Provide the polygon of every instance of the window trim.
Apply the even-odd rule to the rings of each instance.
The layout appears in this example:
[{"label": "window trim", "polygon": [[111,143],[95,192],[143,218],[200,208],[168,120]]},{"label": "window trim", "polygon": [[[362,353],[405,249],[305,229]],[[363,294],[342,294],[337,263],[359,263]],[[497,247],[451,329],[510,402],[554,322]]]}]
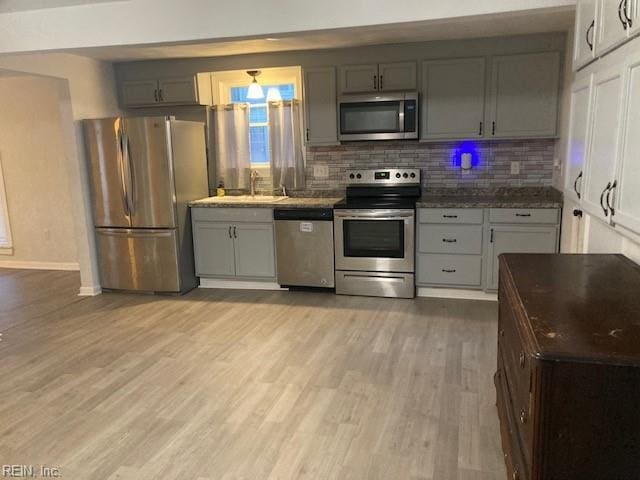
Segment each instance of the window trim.
[{"label": "window trim", "polygon": [[0,238],[0,255],[13,255],[13,243],[11,230],[8,211],[8,207],[6,193],[2,164],[2,158],[0,158],[0,216],[4,222],[5,232],[5,239]]}]

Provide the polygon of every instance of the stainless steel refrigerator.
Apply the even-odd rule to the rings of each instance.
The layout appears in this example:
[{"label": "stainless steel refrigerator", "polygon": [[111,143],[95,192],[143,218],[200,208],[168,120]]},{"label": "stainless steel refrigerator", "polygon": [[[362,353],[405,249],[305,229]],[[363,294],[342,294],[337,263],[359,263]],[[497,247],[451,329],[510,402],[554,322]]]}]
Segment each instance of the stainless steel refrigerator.
[{"label": "stainless steel refrigerator", "polygon": [[197,286],[194,265],[191,225],[188,202],[208,195],[207,167],[204,123],[179,121],[171,117],[120,117],[84,121],[84,129],[89,159],[89,176],[92,189],[93,212],[101,283],[102,288],[135,291],[183,293]]}]

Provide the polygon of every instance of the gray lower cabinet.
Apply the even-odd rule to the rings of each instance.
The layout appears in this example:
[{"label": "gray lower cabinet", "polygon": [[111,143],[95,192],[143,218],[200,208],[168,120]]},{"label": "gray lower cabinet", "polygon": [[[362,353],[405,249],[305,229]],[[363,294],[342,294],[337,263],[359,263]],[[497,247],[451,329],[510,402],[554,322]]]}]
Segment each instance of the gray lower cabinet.
[{"label": "gray lower cabinet", "polygon": [[488,245],[486,290],[498,290],[498,255],[505,253],[556,253],[558,249],[558,226],[533,226],[511,225],[495,225],[491,224],[489,232],[490,239]]},{"label": "gray lower cabinet", "polygon": [[201,277],[252,280],[276,280],[274,228],[271,209],[196,208],[192,208],[192,215],[195,263],[197,276]]},{"label": "gray lower cabinet", "polygon": [[430,287],[496,290],[498,286],[498,256],[503,253],[553,253],[558,252],[560,212],[558,208],[487,208],[418,208],[416,266],[416,285],[420,287]]}]

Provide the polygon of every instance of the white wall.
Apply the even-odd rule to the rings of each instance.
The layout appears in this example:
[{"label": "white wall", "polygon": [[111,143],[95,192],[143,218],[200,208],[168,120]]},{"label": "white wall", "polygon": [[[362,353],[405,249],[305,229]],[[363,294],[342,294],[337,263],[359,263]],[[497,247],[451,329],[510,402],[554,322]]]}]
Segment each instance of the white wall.
[{"label": "white wall", "polygon": [[0,53],[38,51],[57,49],[202,40],[264,36],[286,33],[435,20],[575,5],[575,0],[461,0],[453,1],[431,0],[405,0],[399,3],[386,0],[296,0],[222,0],[214,2],[203,0],[128,0],[102,3],[0,14],[0,31],[2,35]]},{"label": "white wall", "polygon": [[[80,120],[84,118],[97,118],[117,115],[121,113],[118,107],[113,68],[111,64],[73,55],[57,54],[35,54],[16,56],[0,56],[0,67],[15,71],[46,76],[60,79],[58,94],[61,119],[61,134],[66,154],[66,172],[68,180],[76,247],[81,277],[81,294],[86,295],[94,294],[100,292],[95,246],[84,142]],[[37,202],[37,198],[33,197],[33,202]]]},{"label": "white wall", "polygon": [[66,165],[67,161],[59,100],[59,80],[34,76],[16,77],[0,78],[0,159],[2,165],[13,244],[13,255],[0,255],[0,266],[27,266],[78,269],[78,264],[72,203]]}]

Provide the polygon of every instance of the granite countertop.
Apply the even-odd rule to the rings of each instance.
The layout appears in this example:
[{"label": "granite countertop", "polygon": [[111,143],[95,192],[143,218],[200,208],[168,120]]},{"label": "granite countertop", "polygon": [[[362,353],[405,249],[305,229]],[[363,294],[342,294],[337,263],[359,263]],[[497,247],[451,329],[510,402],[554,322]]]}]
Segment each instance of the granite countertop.
[{"label": "granite countertop", "polygon": [[552,188],[505,188],[503,189],[453,189],[449,192],[445,191],[430,192],[421,196],[417,203],[417,208],[561,208],[563,204],[563,197],[561,192]]},{"label": "granite countertop", "polygon": [[255,201],[250,198],[241,201],[235,200],[233,196],[227,196],[223,197],[210,197],[190,202],[189,207],[206,208],[330,208],[343,199],[340,197],[289,197],[283,200],[263,201]]}]

